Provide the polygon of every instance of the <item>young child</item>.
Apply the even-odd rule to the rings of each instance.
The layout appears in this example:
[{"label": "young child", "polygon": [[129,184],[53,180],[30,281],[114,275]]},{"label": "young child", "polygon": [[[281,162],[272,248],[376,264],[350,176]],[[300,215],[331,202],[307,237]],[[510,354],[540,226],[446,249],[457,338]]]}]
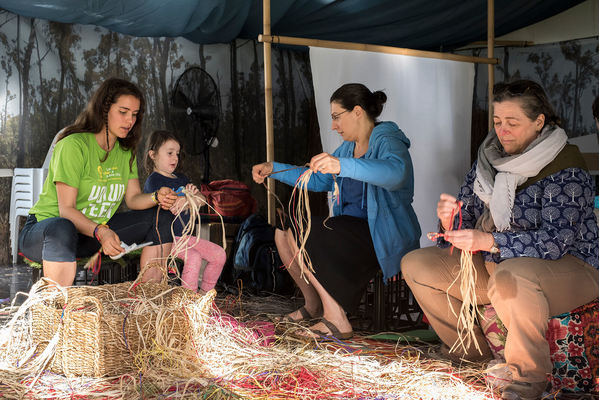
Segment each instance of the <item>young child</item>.
[{"label": "young child", "polygon": [[[188,178],[180,173],[174,173],[178,165],[180,149],[180,141],[173,132],[159,130],[153,132],[149,138],[144,163],[147,171],[151,172],[144,185],[144,192],[152,193],[164,186],[171,188],[175,190],[182,186],[192,193],[196,195],[200,192],[195,185],[191,184]],[[200,288],[201,295],[214,288],[226,260],[226,254],[222,247],[212,242],[195,237],[189,237],[188,248],[179,251],[175,256],[184,260],[184,267],[182,275],[182,287],[197,291],[199,275],[203,258],[207,263],[204,271]],[[180,214],[181,219],[177,218],[174,223],[173,229],[175,235],[173,248],[176,249],[177,244],[181,239],[181,235],[184,227],[189,221],[188,211],[184,211]],[[181,196],[170,210],[176,215],[185,202],[185,198]]]}]

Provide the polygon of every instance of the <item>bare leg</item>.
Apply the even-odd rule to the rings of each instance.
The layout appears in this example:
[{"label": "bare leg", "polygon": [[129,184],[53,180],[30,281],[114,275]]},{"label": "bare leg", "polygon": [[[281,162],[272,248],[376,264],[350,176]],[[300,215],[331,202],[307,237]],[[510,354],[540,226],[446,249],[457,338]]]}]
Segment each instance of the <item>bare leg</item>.
[{"label": "bare leg", "polygon": [[[293,234],[291,230],[283,231],[277,228],[275,231],[275,241],[280,257],[291,276],[301,291],[305,300],[305,309],[313,316],[319,315],[322,308],[322,303],[320,297],[314,287],[301,277],[301,272],[297,261],[294,256],[297,254],[298,250]],[[298,309],[287,316],[293,320],[301,320],[302,316]]]},{"label": "bare leg", "polygon": [[[166,267],[166,263],[167,257],[170,253],[172,247],[172,243],[166,243],[166,244],[151,246],[147,246],[142,249],[142,253],[140,259],[140,266],[145,267],[148,263],[157,262],[161,264],[163,271]],[[153,267],[146,270],[142,278],[142,282],[160,282],[163,275],[160,269],[156,267]]]},{"label": "bare leg", "polygon": [[44,277],[51,279],[57,283],[62,286],[72,286],[73,284],[76,273],[76,262],[65,262],[49,261],[43,260],[43,271]]},{"label": "bare leg", "polygon": [[[304,276],[302,279],[300,267],[296,260],[291,263],[287,263],[287,256],[291,260],[299,251],[298,246],[290,229],[286,233],[278,229],[275,233],[275,240],[282,260],[287,266],[290,274],[301,290],[306,302],[305,307],[308,312],[313,316],[318,315],[321,309],[323,310],[323,317],[332,323],[343,333],[350,332],[352,328],[343,309],[331,295],[327,292],[310,271],[304,271]],[[323,332],[329,332],[329,329],[322,323],[320,322],[311,327]],[[283,246],[279,247],[277,240],[277,234],[284,236],[287,246]],[[298,319],[302,316],[299,311],[295,311],[288,316],[293,319]]]},{"label": "bare leg", "polygon": [[[310,282],[317,292],[322,302],[323,308],[323,318],[330,322],[342,333],[352,332],[352,328],[351,324],[347,318],[345,311],[337,301],[333,298],[310,272],[306,272]],[[328,327],[322,322],[319,322],[309,328],[323,332],[332,333]]]}]

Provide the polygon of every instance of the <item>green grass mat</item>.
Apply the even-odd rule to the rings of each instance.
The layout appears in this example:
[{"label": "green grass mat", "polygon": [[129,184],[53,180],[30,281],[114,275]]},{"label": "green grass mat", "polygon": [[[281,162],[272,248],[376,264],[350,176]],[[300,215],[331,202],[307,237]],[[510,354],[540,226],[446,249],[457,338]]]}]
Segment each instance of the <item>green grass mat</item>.
[{"label": "green grass mat", "polygon": [[440,341],[437,335],[433,330],[425,329],[417,329],[400,333],[390,332],[385,332],[368,336],[369,339],[380,340],[384,340],[408,342],[418,341],[427,342],[431,343]]}]

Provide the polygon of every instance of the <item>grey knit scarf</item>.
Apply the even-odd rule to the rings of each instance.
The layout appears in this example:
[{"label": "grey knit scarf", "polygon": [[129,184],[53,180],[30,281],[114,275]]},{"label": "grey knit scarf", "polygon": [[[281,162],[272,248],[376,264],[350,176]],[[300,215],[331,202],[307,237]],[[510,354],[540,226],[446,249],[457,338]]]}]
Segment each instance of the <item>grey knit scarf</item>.
[{"label": "grey knit scarf", "polygon": [[503,231],[509,229],[516,188],[529,178],[537,175],[541,169],[552,161],[567,143],[567,136],[563,128],[545,126],[539,135],[522,153],[513,155],[505,153],[494,130],[489,133],[479,148],[474,187],[474,192],[485,204],[485,212],[477,222],[477,228],[486,232]]}]

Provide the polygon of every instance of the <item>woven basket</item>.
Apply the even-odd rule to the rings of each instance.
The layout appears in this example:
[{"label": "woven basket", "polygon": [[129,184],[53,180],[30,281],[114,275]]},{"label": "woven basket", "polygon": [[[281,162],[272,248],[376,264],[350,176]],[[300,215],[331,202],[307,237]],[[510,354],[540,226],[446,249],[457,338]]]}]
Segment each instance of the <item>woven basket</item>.
[{"label": "woven basket", "polygon": [[[138,370],[140,366],[136,365],[135,356],[159,342],[161,346],[171,349],[184,350],[191,334],[185,312],[198,312],[197,306],[192,305],[202,298],[187,289],[169,286],[165,283],[141,283],[131,292],[132,282],[95,287],[67,287],[67,303],[65,307],[64,296],[55,296],[52,301],[41,302],[31,307],[33,341],[41,352],[57,332],[59,336],[55,354],[48,368],[53,372],[70,376],[89,376],[96,377],[121,375]],[[202,312],[206,317],[211,302],[205,302],[206,306]],[[144,312],[139,308],[142,304]]]}]

